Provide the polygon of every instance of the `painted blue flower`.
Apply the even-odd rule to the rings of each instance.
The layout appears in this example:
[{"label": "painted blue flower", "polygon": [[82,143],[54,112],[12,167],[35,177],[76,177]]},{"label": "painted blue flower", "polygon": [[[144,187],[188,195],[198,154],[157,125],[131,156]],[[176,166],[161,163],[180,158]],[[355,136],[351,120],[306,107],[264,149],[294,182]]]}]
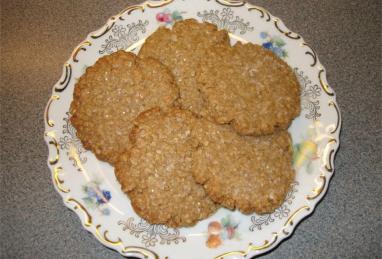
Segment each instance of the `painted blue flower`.
[{"label": "painted blue flower", "polygon": [[103,190],[102,192],[102,196],[98,196],[96,197],[98,205],[99,204],[103,204],[110,200],[111,198],[111,193],[109,191]]},{"label": "painted blue flower", "polygon": [[97,196],[96,199],[96,203],[99,204],[104,204],[105,202],[103,199],[103,197]]},{"label": "painted blue flower", "polygon": [[266,32],[261,32],[260,35],[260,37],[264,39],[268,37],[268,33]]},{"label": "painted blue flower", "polygon": [[260,35],[260,37],[266,40],[266,42],[262,44],[263,47],[270,50],[275,53],[275,54],[281,58],[286,58],[288,54],[283,48],[286,44],[282,38],[278,36],[272,36],[270,35],[266,32],[261,32]]},{"label": "painted blue flower", "polygon": [[110,191],[103,190],[102,193],[105,198],[109,201],[111,199],[111,195]]},{"label": "painted blue flower", "polygon": [[271,42],[266,42],[265,44],[264,42],[262,46],[267,49],[272,49],[273,47],[273,43]]},{"label": "painted blue flower", "polygon": [[97,208],[103,215],[109,215],[111,212],[109,208],[107,208],[107,204],[112,197],[111,192],[106,190],[102,190],[100,187],[100,182],[98,181],[91,181],[86,184],[87,185],[82,186],[82,190],[87,196],[81,199],[85,202],[85,203],[88,208],[95,209]]}]

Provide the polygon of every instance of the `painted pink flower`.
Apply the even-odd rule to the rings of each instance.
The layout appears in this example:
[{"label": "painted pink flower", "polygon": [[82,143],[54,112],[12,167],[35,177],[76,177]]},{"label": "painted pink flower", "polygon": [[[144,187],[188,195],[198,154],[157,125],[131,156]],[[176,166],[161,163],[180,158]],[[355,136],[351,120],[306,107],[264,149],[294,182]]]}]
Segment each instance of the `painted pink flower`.
[{"label": "painted pink flower", "polygon": [[237,230],[239,223],[235,222],[233,219],[231,219],[230,215],[225,216],[227,217],[222,218],[220,222],[218,221],[213,221],[208,224],[208,238],[206,242],[207,247],[211,248],[215,248],[223,244],[223,240],[232,240],[232,239],[236,240],[240,240],[240,235],[237,231]]},{"label": "painted pink flower", "polygon": [[167,23],[171,23],[172,21],[171,14],[167,13],[164,13],[163,16],[163,22]]},{"label": "painted pink flower", "polygon": [[157,21],[162,22],[164,22],[164,18],[165,14],[161,12],[157,14],[156,17]]},{"label": "painted pink flower", "polygon": [[226,229],[228,237],[228,239],[230,239],[234,238],[235,234],[235,228],[231,226],[228,226]]}]

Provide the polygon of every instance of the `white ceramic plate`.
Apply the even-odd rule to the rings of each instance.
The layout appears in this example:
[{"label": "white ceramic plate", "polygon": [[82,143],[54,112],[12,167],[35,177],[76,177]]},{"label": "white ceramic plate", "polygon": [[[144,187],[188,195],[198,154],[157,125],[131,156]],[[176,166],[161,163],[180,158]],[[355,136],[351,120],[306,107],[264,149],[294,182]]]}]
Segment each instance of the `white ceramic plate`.
[{"label": "white ceramic plate", "polygon": [[[341,124],[340,115],[333,90],[327,85],[325,69],[320,63],[314,50],[297,34],[289,31],[279,18],[274,17],[262,8],[241,1],[205,0],[190,1],[178,0],[148,1],[140,5],[128,7],[117,15],[110,18],[105,26],[89,35],[74,51],[70,58],[64,66],[62,77],[53,88],[52,95],[45,110],[45,139],[49,148],[48,165],[52,172],[53,183],[57,192],[61,194],[65,205],[79,215],[85,229],[92,233],[104,245],[118,251],[123,255],[144,258],[247,258],[269,251],[285,238],[292,234],[296,224],[312,212],[325,193],[334,170],[333,159],[339,144],[339,133]],[[272,214],[259,216],[255,214],[246,216],[238,212],[221,209],[212,216],[191,228],[171,229],[164,226],[150,225],[136,215],[127,196],[121,191],[111,166],[96,159],[92,152],[84,150],[67,117],[75,83],[84,72],[86,67],[93,65],[100,57],[121,49],[137,53],[145,38],[155,31],[159,26],[171,26],[176,20],[190,18],[214,23],[230,32],[232,42],[239,41],[258,43],[272,50],[294,69],[300,81],[302,92],[302,113],[293,123],[289,130],[293,138],[294,150],[294,163],[297,173],[295,183],[284,204]],[[209,238],[208,227],[210,223],[221,230],[219,235]]]}]

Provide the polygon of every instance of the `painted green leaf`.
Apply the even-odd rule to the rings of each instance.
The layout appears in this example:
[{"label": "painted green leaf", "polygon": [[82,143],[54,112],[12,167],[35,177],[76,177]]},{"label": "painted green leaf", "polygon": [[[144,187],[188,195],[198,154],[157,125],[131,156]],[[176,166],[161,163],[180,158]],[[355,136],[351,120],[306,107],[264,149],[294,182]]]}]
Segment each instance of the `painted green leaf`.
[{"label": "painted green leaf", "polygon": [[182,16],[180,12],[178,11],[174,11],[172,14],[172,18],[175,20],[182,20]]},{"label": "painted green leaf", "polygon": [[230,222],[230,219],[228,215],[227,216],[221,219],[221,223],[224,227],[229,226]]},{"label": "painted green leaf", "polygon": [[283,56],[284,58],[288,57],[288,53],[284,50],[283,51]]},{"label": "painted green leaf", "polygon": [[96,208],[96,204],[94,203],[92,198],[88,197],[86,197],[81,199],[85,202],[86,206],[92,209]]},{"label": "painted green leaf", "polygon": [[274,37],[273,40],[276,46],[280,47],[280,48],[286,45],[286,43],[279,37]]}]

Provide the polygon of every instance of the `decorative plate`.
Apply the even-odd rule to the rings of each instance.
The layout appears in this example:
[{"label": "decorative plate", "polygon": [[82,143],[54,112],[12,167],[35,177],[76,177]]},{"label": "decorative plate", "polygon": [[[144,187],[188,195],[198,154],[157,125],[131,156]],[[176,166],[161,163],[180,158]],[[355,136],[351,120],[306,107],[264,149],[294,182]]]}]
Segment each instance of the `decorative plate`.
[{"label": "decorative plate", "polygon": [[[340,114],[333,90],[328,85],[326,78],[326,71],[320,63],[314,50],[297,34],[289,31],[280,19],[273,16],[263,8],[242,1],[204,0],[191,1],[179,0],[163,0],[161,1],[149,1],[142,4],[129,7],[109,19],[106,25],[91,34],[76,48],[63,68],[63,75],[53,88],[52,95],[46,107],[45,116],[45,137],[49,150],[48,166],[51,170],[54,187],[61,195],[66,206],[78,214],[85,229],[92,233],[102,244],[119,252],[123,255],[144,258],[247,258],[269,251],[284,239],[291,235],[298,222],[313,212],[316,205],[324,195],[334,171],[333,160],[339,144],[339,133],[341,125]],[[252,215],[246,216],[236,211],[221,209],[209,218],[190,228],[173,229],[160,225],[150,225],[136,215],[127,196],[122,192],[113,172],[113,167],[96,159],[92,153],[83,148],[69,119],[69,109],[75,83],[84,72],[86,67],[92,66],[100,57],[122,49],[137,53],[144,40],[160,26],[171,26],[176,20],[191,18],[216,24],[219,28],[228,30],[233,43],[237,41],[252,42],[271,50],[293,67],[301,85],[302,112],[289,129],[293,139],[294,149],[294,164],[297,174],[293,187],[287,196],[285,203],[270,215]]]}]

